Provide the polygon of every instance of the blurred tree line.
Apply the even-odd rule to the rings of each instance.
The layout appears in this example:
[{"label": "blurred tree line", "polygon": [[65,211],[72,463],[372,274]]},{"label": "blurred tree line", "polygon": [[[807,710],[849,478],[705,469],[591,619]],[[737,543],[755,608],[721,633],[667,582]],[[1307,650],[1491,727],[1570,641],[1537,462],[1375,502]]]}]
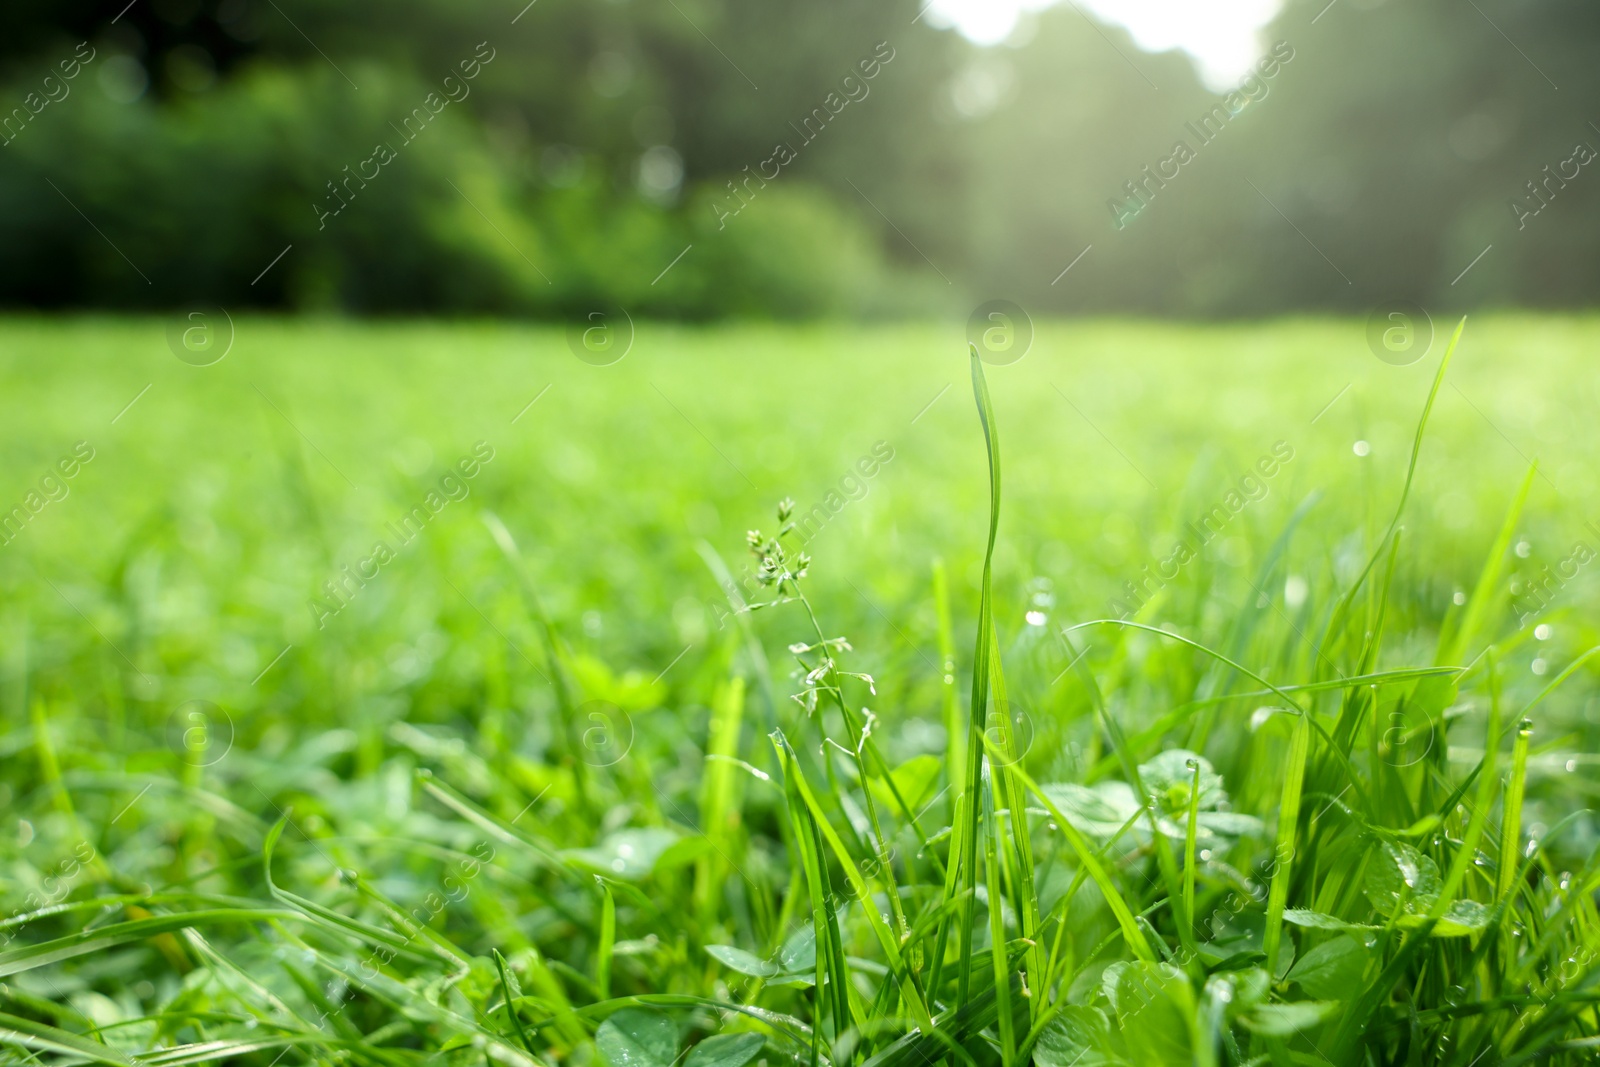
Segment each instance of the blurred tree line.
[{"label": "blurred tree line", "polygon": [[1600,140],[1600,10],[1576,0],[1291,0],[1270,31],[1263,66],[1236,96],[1204,88],[1183,55],[1140,53],[1121,30],[1095,25],[1073,4],[1027,16],[1006,44],[982,49],[919,16],[922,0],[534,0],[463,4],[442,0],[121,0],[78,4],[12,0],[0,49],[0,301],[10,306],[165,308],[191,301],[314,310],[502,312],[558,317],[613,302],[639,314],[689,317],[919,314],[1004,295],[1035,311],[1232,315],[1299,309],[1363,310],[1392,299],[1560,306],[1588,304],[1595,294]]}]

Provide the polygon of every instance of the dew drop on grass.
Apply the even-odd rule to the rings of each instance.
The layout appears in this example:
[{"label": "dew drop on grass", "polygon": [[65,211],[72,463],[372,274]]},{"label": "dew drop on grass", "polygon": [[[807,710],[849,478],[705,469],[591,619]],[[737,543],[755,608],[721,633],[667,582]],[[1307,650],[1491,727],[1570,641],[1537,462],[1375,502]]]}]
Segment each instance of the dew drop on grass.
[{"label": "dew drop on grass", "polygon": [[1362,440],[1357,440],[1353,446],[1353,451],[1356,456],[1360,457],[1364,457],[1370,454],[1371,448],[1369,442]]},{"label": "dew drop on grass", "polygon": [[1531,664],[1531,669],[1534,674],[1542,676],[1547,673],[1548,667],[1547,661],[1543,657],[1538,657],[1533,660]]},{"label": "dew drop on grass", "polygon": [[1043,626],[1047,620],[1047,616],[1043,611],[1035,610],[1030,610],[1025,615],[1025,620],[1029,626]]},{"label": "dew drop on grass", "polygon": [[1453,595],[1452,600],[1455,605],[1464,605],[1467,601],[1467,597],[1464,591],[1460,590],[1456,590]]},{"label": "dew drop on grass", "polygon": [[34,829],[32,823],[25,819],[18,819],[18,846],[26,846],[31,843],[34,837]]},{"label": "dew drop on grass", "polygon": [[1522,540],[1517,543],[1515,547],[1515,552],[1518,557],[1526,559],[1531,555],[1531,543],[1526,540]]},{"label": "dew drop on grass", "polygon": [[1535,638],[1540,641],[1548,640],[1552,634],[1552,627],[1548,624],[1540,624],[1535,628],[1534,633]]}]

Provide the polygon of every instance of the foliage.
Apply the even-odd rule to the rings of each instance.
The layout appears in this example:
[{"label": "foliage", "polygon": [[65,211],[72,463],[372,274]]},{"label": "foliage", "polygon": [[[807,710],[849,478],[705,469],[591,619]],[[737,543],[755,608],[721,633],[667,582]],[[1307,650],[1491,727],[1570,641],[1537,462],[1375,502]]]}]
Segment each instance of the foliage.
[{"label": "foliage", "polygon": [[[82,42],[97,58],[0,150],[0,299],[10,306],[174,307],[187,300],[294,309],[499,311],[554,319],[618,301],[637,313],[688,319],[902,314],[1003,295],[1032,310],[1239,316],[1310,307],[1362,312],[1394,300],[1584,307],[1595,288],[1587,241],[1597,204],[1585,160],[1599,144],[1586,114],[1563,103],[1595,95],[1596,14],[1577,0],[1487,0],[1468,12],[1445,0],[1286,5],[1261,41],[1263,56],[1293,54],[1207,142],[1190,128],[1228,95],[1204,86],[1181,53],[1143,54],[1123,30],[1098,25],[1069,3],[1026,15],[1011,42],[983,49],[931,24],[914,0],[830,1],[798,6],[644,0],[618,6],[546,0],[529,9],[418,0],[405,4],[176,0],[135,4],[52,5],[19,3],[0,47],[0,116],[20,107]],[[336,181],[481,46],[497,56],[433,130],[325,231],[313,213]],[[781,143],[797,156],[750,199],[751,189]],[[881,48],[895,57],[869,81],[840,89]],[[1174,175],[1156,172],[1180,140],[1197,155]],[[1116,221],[1135,181],[1149,202],[1128,225]],[[807,115],[840,109],[815,137],[802,129]],[[717,221],[742,196],[752,202],[724,231]],[[295,252],[254,285],[265,266],[289,244]],[[658,284],[651,284],[688,244],[696,247]]]}]

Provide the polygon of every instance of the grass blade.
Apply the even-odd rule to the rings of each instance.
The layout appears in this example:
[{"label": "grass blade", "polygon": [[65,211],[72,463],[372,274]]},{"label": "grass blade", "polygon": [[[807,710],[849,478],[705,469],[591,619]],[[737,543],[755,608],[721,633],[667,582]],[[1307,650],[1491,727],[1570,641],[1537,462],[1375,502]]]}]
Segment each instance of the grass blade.
[{"label": "grass blade", "polygon": [[1504,900],[1511,891],[1519,862],[1521,822],[1529,745],[1532,729],[1532,722],[1524,718],[1520,724],[1514,743],[1511,775],[1507,785],[1502,807],[1502,832],[1496,895],[1497,900]]},{"label": "grass blade", "polygon": [[734,776],[739,755],[744,706],[745,686],[743,677],[734,676],[719,686],[714,698],[700,800],[701,831],[715,846],[696,860],[695,897],[702,928],[708,930],[713,926],[729,863],[737,863],[739,811],[736,800]]},{"label": "grass blade", "polygon": [[157,935],[190,928],[232,923],[252,923],[276,917],[294,916],[294,912],[268,907],[211,909],[154,916],[96,928],[83,929],[60,938],[0,953],[0,977],[4,977],[126,944],[146,940]]},{"label": "grass blade", "polygon": [[1196,843],[1198,823],[1200,786],[1200,762],[1195,759],[1189,759],[1188,764],[1193,773],[1189,800],[1184,852],[1183,914],[1180,919],[1190,931],[1186,944],[1193,943],[1196,920],[1195,904],[1196,860]]},{"label": "grass blade", "polygon": [[936,612],[942,718],[948,741],[946,757],[947,792],[948,796],[947,808],[951,825],[955,824],[958,796],[961,790],[962,774],[966,758],[965,736],[961,728],[956,687],[956,662],[946,569],[942,560],[935,560],[932,569],[933,594]]},{"label": "grass blade", "polygon": [[84,1058],[91,1062],[105,1064],[109,1067],[136,1067],[135,1062],[119,1050],[46,1024],[0,1012],[0,1024],[8,1033],[0,1033],[0,1040],[21,1044],[27,1047]]},{"label": "grass blade", "polygon": [[1297,718],[1292,732],[1278,817],[1278,830],[1273,862],[1275,866],[1269,890],[1263,946],[1266,956],[1266,968],[1269,975],[1276,976],[1283,924],[1283,913],[1287,900],[1310,737],[1310,714],[1303,713]]},{"label": "grass blade", "polygon": [[605,880],[597,878],[597,883],[602,894],[601,920],[596,962],[596,986],[601,1000],[610,999],[611,977],[616,928],[616,908],[614,896]]}]

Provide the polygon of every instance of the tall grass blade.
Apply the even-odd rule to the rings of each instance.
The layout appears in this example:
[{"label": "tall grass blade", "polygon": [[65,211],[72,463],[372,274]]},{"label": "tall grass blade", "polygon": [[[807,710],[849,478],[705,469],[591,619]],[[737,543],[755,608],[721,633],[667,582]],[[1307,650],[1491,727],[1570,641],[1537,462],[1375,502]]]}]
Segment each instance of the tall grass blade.
[{"label": "tall grass blade", "polygon": [[32,1020],[0,1012],[0,1025],[6,1032],[0,1038],[30,1048],[57,1053],[72,1058],[81,1058],[90,1062],[104,1064],[108,1067],[136,1067],[136,1062],[121,1051],[62,1029]]},{"label": "tall grass blade", "polygon": [[1263,946],[1266,957],[1266,968],[1269,975],[1276,976],[1283,926],[1283,913],[1287,900],[1294,856],[1298,822],[1311,730],[1310,713],[1302,713],[1296,720],[1292,731],[1278,815],[1278,833],[1273,858],[1274,870],[1269,890]]},{"label": "tall grass blade", "polygon": [[1183,882],[1183,913],[1180,920],[1190,932],[1184,943],[1192,944],[1195,936],[1196,918],[1195,902],[1197,837],[1200,791],[1200,762],[1191,758],[1188,762],[1192,775],[1185,833]]},{"label": "tall grass blade", "polygon": [[1496,893],[1497,900],[1504,900],[1511,891],[1519,863],[1521,824],[1529,746],[1532,729],[1532,722],[1524,718],[1519,726],[1514,743],[1512,759],[1512,768],[1502,805],[1502,832]]},{"label": "tall grass blade", "polygon": [[742,677],[734,676],[719,686],[714,696],[700,801],[701,831],[714,846],[696,860],[695,896],[702,928],[709,929],[713,926],[729,865],[741,849],[736,839],[739,820],[735,781],[744,709],[745,684]]},{"label": "tall grass blade", "polygon": [[504,958],[496,949],[492,954],[501,987],[506,1017],[517,1039],[528,1053],[537,1062],[539,1057],[529,1038],[521,1020],[514,1006],[515,1000],[509,983]]},{"label": "tall grass blade", "polygon": [[[982,808],[984,741],[988,713],[992,641],[992,559],[997,536],[1001,487],[996,434],[991,417],[991,408],[976,346],[970,352],[971,374],[988,461],[990,492],[990,510],[969,703],[967,758],[957,824],[953,826],[953,844],[950,866],[957,879],[956,889],[960,900],[956,1007],[960,1008],[969,1002],[973,954],[974,914],[978,873],[979,838]],[[941,953],[944,940],[942,933],[939,939]]]},{"label": "tall grass blade", "polygon": [[[969,824],[960,828],[965,835],[964,853],[970,860],[964,889],[975,894],[967,899],[962,925],[962,957],[957,1004],[964,1003],[968,995],[972,947],[972,907],[975,903],[980,797],[984,788],[983,767],[986,758],[1000,799],[1006,804],[1012,831],[998,858],[1008,872],[1012,901],[1020,920],[1022,937],[1029,944],[1024,971],[1025,986],[1029,991],[1041,989],[1045,970],[1037,901],[1033,886],[1034,868],[1026,811],[1026,792],[1011,770],[1023,758],[1014,736],[993,618],[993,559],[997,539],[1002,491],[1000,446],[994,410],[978,350],[974,344],[969,355],[973,387],[987,455],[990,487],[990,508],[971,690],[967,792],[971,798],[964,812]],[[985,755],[985,736],[994,731],[1000,760]],[[998,884],[990,886],[989,908],[997,909],[1004,897]],[[1037,996],[1030,1001],[1030,1017],[1040,1009]],[[1000,992],[1003,1014],[1006,994]]]},{"label": "tall grass blade", "polygon": [[596,879],[602,896],[600,925],[596,961],[596,985],[601,1001],[611,997],[611,976],[616,937],[616,906],[614,896],[608,884],[602,879]]},{"label": "tall grass blade", "polygon": [[947,574],[943,560],[935,560],[932,566],[932,578],[937,628],[942,719],[946,730],[947,744],[946,760],[947,808],[950,823],[954,826],[966,757],[966,739],[959,716],[955,653]]},{"label": "tall grass blade", "polygon": [[[1006,895],[1001,877],[999,856],[1003,848],[1001,822],[997,816],[994,798],[998,788],[984,791],[984,817],[987,831],[984,836],[984,862],[994,987],[997,996],[998,1026],[1002,1067],[1011,1067],[1016,1062],[1017,1048],[1007,959],[1002,947],[1006,944],[1004,910],[1001,903]],[[1026,833],[1025,814],[1021,819]]]}]

